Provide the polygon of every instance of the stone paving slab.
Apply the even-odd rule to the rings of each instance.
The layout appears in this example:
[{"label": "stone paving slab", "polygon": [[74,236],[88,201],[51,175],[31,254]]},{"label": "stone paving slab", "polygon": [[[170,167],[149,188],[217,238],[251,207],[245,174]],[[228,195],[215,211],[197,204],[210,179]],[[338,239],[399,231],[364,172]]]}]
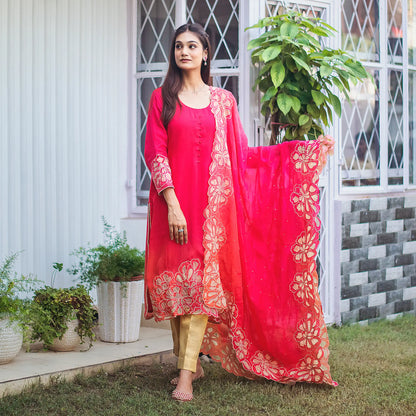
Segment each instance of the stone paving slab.
[{"label": "stone paving slab", "polygon": [[66,352],[55,352],[42,350],[30,352],[21,351],[12,362],[0,366],[0,397],[5,395],[18,393],[25,388],[38,383],[47,384],[52,380],[61,379],[70,380],[79,374],[92,375],[102,370],[112,372],[126,365],[137,364],[146,365],[154,363],[173,361],[174,357],[172,353],[172,339],[170,330],[142,326],[140,332],[140,339],[136,342],[119,344],[96,341],[91,349],[87,351],[81,351],[85,346],[81,346],[80,351]]}]

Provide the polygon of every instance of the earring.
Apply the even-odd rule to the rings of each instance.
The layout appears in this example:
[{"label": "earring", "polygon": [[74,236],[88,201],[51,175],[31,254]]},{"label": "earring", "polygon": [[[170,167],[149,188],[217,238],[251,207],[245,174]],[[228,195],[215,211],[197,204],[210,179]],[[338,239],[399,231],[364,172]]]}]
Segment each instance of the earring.
[{"label": "earring", "polygon": [[204,58],[204,66],[207,66],[207,58]]}]

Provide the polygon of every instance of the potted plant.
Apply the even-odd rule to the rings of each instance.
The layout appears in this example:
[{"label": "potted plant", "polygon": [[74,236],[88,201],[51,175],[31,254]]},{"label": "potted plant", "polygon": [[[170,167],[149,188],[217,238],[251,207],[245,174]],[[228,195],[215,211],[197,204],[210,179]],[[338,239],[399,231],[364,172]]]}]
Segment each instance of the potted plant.
[{"label": "potted plant", "polygon": [[323,134],[324,127],[333,123],[333,110],[339,117],[341,113],[341,102],[336,92],[345,96],[349,101],[350,82],[354,84],[367,78],[372,80],[371,76],[359,62],[343,51],[329,48],[323,44],[323,39],[334,35],[334,29],[319,18],[308,17],[298,12],[289,12],[285,14],[264,18],[248,29],[256,28],[267,29],[259,37],[250,41],[247,47],[253,50],[251,57],[253,64],[260,69],[253,88],[258,87],[263,94],[261,111],[264,116],[270,116],[272,129],[271,144],[287,140],[309,140],[316,139]]},{"label": "potted plant", "polygon": [[26,313],[28,306],[28,300],[22,299],[18,295],[32,291],[40,282],[36,279],[30,276],[18,275],[13,269],[15,263],[19,253],[15,253],[6,257],[0,264],[0,364],[4,364],[10,362],[18,353],[22,347],[23,337],[23,330]]},{"label": "potted plant", "polygon": [[[30,338],[31,342],[42,341],[45,347],[55,351],[73,351],[80,343],[84,343],[88,338],[90,347],[92,346],[92,342],[95,338],[95,334],[93,330],[95,326],[95,316],[96,312],[92,300],[85,287],[81,285],[68,288],[56,288],[49,286],[36,290],[29,311],[27,318],[27,322],[30,328]],[[54,263],[55,272],[62,270],[62,263]]]},{"label": "potted plant", "polygon": [[104,230],[104,243],[94,247],[82,247],[70,253],[78,258],[78,263],[72,266],[68,271],[79,278],[90,290],[97,286],[97,292],[99,323],[99,336],[102,341],[113,342],[129,342],[136,341],[139,337],[140,324],[144,287],[143,277],[144,269],[144,252],[129,246],[125,233],[121,234],[103,218]]}]

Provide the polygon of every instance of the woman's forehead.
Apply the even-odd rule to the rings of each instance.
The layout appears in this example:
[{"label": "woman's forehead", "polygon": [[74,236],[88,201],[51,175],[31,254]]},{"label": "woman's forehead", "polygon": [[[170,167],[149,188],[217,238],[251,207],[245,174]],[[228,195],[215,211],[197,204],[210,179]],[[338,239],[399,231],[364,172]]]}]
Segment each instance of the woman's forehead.
[{"label": "woman's forehead", "polygon": [[201,43],[198,36],[192,32],[188,31],[187,31],[180,34],[176,37],[175,42],[178,42],[186,44],[191,42],[195,42],[196,43],[201,44]]}]

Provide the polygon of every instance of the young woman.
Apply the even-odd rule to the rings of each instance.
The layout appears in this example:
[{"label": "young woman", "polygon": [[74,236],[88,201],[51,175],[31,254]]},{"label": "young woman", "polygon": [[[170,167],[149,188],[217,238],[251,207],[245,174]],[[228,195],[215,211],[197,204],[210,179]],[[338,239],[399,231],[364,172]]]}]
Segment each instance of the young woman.
[{"label": "young woman", "polygon": [[208,36],[199,24],[186,24],[177,29],[171,46],[169,69],[162,87],[154,91],[150,103],[144,156],[152,175],[149,204],[145,281],[146,285],[146,317],[159,320],[170,319],[175,353],[178,357],[179,376],[171,381],[176,387],[172,394],[173,399],[184,401],[192,400],[192,382],[204,375],[198,356],[201,349],[232,373],[250,378],[263,377],[285,383],[303,381],[335,385],[331,378],[328,363],[328,339],[319,297],[315,258],[319,240],[319,204],[318,175],[334,142],[323,138],[312,142],[287,142],[276,146],[249,148],[240,121],[235,100],[230,92],[209,86],[211,53]]}]

